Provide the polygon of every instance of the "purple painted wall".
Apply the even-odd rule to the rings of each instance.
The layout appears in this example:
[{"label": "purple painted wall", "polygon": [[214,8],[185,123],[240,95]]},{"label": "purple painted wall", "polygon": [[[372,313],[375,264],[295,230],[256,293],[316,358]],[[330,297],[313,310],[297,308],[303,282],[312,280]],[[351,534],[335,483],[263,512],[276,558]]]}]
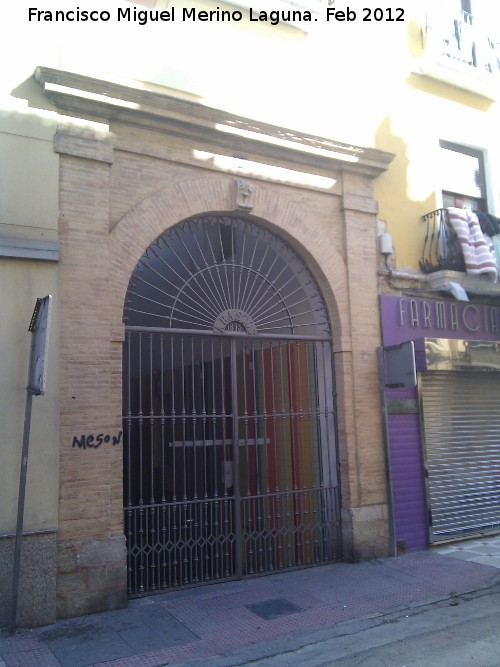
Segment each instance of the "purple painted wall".
[{"label": "purple painted wall", "polygon": [[[389,414],[388,420],[393,491],[394,513],[396,539],[400,544],[400,549],[410,551],[426,549],[428,545],[428,534],[424,478],[424,468],[422,454],[420,420],[418,412],[409,414]],[[417,388],[387,390],[387,398],[391,400],[412,399],[417,400]]]}]

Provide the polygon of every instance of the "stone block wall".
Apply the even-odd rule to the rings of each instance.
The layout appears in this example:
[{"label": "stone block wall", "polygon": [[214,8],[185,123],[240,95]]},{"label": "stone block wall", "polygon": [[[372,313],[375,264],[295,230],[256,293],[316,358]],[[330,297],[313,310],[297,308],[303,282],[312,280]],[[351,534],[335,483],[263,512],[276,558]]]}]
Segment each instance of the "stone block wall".
[{"label": "stone block wall", "polygon": [[[23,536],[18,591],[18,601],[16,615],[16,626],[22,628],[35,627],[53,623],[56,619],[56,589],[57,547],[56,532],[27,533]],[[0,536],[0,627],[7,627],[10,617],[15,539],[12,535]]]}]

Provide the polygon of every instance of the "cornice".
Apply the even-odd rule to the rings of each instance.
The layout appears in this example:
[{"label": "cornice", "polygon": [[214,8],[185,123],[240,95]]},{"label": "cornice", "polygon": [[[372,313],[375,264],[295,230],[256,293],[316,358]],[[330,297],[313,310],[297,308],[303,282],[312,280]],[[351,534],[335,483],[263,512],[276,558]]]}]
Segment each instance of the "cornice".
[{"label": "cornice", "polygon": [[18,238],[0,237],[0,257],[40,260],[58,262],[60,258],[60,243],[35,239],[26,239]]},{"label": "cornice", "polygon": [[118,122],[160,131],[179,137],[213,143],[239,154],[247,152],[269,160],[285,160],[292,166],[306,167],[336,173],[347,171],[374,178],[387,169],[394,155],[377,149],[355,146],[257,121],[154,90],[98,79],[83,75],[39,66],[35,71],[35,78],[42,87],[45,94],[59,111],[69,115],[109,122]]}]

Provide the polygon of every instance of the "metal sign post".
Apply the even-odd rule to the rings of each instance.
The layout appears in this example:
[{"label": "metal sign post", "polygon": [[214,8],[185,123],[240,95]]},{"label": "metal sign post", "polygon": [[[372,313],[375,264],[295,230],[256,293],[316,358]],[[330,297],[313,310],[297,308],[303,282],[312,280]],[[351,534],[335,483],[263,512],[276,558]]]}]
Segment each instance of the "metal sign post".
[{"label": "metal sign post", "polygon": [[389,428],[386,389],[391,388],[412,387],[417,385],[414,344],[412,340],[383,348],[378,348],[377,353],[379,372],[379,385],[383,426],[384,446],[389,518],[390,540],[391,556],[397,556],[396,528],[395,520],[391,455],[389,437]]},{"label": "metal sign post", "polygon": [[37,299],[29,328],[31,335],[31,344],[24,424],[19,488],[17,520],[15,542],[11,604],[9,622],[9,633],[14,632],[16,625],[16,619],[21,555],[25,497],[32,404],[33,395],[44,395],[46,387],[46,364],[48,351],[51,304],[52,296]]}]

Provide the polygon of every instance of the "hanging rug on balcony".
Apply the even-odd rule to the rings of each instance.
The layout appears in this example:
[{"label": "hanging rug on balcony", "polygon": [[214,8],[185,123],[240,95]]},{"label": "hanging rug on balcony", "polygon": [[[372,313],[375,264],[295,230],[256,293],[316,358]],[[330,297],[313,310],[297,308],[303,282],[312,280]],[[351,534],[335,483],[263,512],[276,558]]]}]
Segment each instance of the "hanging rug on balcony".
[{"label": "hanging rug on balcony", "polygon": [[468,209],[461,209],[453,207],[448,207],[448,219],[456,234],[460,244],[464,258],[467,273],[473,275],[487,275],[495,283],[498,279],[498,270],[494,247],[492,242],[482,231],[477,215],[472,211]]}]

